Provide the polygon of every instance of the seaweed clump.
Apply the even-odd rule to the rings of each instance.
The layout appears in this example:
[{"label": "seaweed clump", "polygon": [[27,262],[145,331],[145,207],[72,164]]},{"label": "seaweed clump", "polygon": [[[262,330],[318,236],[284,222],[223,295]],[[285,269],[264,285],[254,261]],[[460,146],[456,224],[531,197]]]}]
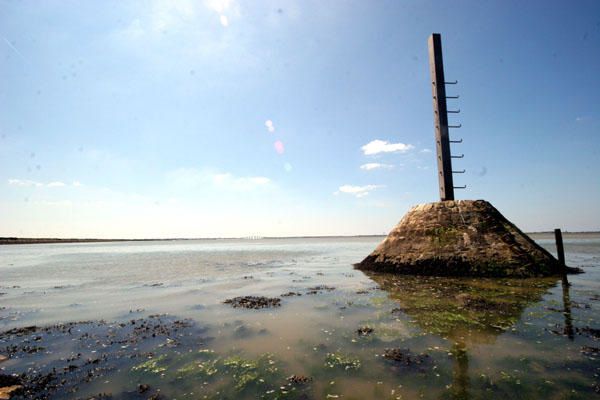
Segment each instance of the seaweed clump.
[{"label": "seaweed clump", "polygon": [[277,298],[270,298],[262,296],[242,296],[229,299],[224,301],[225,304],[230,304],[232,307],[237,308],[260,309],[264,308],[279,307],[281,304],[281,299]]},{"label": "seaweed clump", "polygon": [[383,356],[386,359],[392,361],[396,364],[400,364],[406,366],[418,366],[423,364],[429,361],[430,357],[426,354],[414,354],[407,349],[393,348],[385,349]]}]

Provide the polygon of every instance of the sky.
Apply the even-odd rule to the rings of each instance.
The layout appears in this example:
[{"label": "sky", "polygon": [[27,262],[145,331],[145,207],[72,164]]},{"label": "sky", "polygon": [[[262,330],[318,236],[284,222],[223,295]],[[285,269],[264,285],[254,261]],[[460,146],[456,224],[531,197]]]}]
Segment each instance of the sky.
[{"label": "sky", "polygon": [[413,205],[439,200],[427,44],[431,32],[442,34],[446,79],[459,81],[447,91],[461,98],[449,101],[449,108],[462,110],[449,118],[463,127],[451,131],[452,139],[464,139],[451,150],[465,158],[452,160],[454,169],[467,171],[455,177],[455,184],[468,186],[456,192],[456,199],[486,199],[525,232],[561,228],[568,231],[600,230],[600,1],[270,1],[212,0],[184,1],[12,1],[0,0],[0,237],[167,238],[386,234]]}]

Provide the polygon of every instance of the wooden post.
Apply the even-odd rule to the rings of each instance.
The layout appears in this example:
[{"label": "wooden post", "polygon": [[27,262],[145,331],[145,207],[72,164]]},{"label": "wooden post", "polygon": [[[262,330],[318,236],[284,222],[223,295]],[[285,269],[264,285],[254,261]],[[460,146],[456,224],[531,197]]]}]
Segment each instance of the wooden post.
[{"label": "wooden post", "polygon": [[561,229],[558,228],[554,230],[557,250],[558,260],[561,265],[563,268],[563,273],[566,269],[566,266],[564,252],[563,242]]},{"label": "wooden post", "polygon": [[441,201],[454,200],[454,191],[452,171],[447,110],[445,84],[445,80],[443,66],[441,35],[437,33],[433,33],[429,38],[428,44],[429,50],[429,58],[431,79],[433,100],[434,118],[439,184],[440,197]]}]

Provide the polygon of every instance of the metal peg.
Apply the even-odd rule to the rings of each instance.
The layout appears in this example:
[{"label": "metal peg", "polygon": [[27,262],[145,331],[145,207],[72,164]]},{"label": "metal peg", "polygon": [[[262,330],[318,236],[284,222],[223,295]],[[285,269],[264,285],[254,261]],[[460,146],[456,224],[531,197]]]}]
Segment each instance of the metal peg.
[{"label": "metal peg", "polygon": [[456,186],[452,187],[455,189],[466,189],[467,186],[465,185],[461,186]]},{"label": "metal peg", "polygon": [[464,154],[459,155],[461,156],[457,156],[451,155],[451,158],[464,158]]},{"label": "metal peg", "polygon": [[452,113],[456,114],[460,113],[460,109],[456,110],[447,110],[447,113]]},{"label": "metal peg", "polygon": [[445,82],[446,85],[453,85],[458,83],[458,81],[456,80],[452,82]]},{"label": "metal peg", "polygon": [[452,171],[452,173],[459,174],[465,173],[467,171],[464,169],[460,171]]},{"label": "metal peg", "polygon": [[457,99],[461,96],[457,95],[455,96],[445,96],[446,99]]},{"label": "metal peg", "polygon": [[448,142],[453,143],[462,143],[463,141],[462,137],[460,140],[451,140]]},{"label": "metal peg", "polygon": [[448,128],[461,128],[462,126],[462,124],[458,124],[460,125],[448,125]]}]

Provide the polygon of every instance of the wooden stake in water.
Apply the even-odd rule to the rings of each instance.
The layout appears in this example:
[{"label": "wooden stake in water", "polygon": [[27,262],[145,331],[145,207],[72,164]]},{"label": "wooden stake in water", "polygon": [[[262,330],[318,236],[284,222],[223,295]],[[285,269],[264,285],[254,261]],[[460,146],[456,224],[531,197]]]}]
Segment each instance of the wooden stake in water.
[{"label": "wooden stake in water", "polygon": [[441,201],[454,200],[454,191],[451,160],[448,120],[445,85],[446,84],[444,74],[442,53],[441,34],[435,33],[429,37],[428,45],[429,49],[429,58],[433,100],[434,118],[438,171],[440,197]]},{"label": "wooden stake in water", "polygon": [[558,259],[559,262],[563,268],[563,272],[565,269],[565,265],[566,267],[565,260],[563,242],[561,229],[558,228],[554,230],[556,243]]}]

